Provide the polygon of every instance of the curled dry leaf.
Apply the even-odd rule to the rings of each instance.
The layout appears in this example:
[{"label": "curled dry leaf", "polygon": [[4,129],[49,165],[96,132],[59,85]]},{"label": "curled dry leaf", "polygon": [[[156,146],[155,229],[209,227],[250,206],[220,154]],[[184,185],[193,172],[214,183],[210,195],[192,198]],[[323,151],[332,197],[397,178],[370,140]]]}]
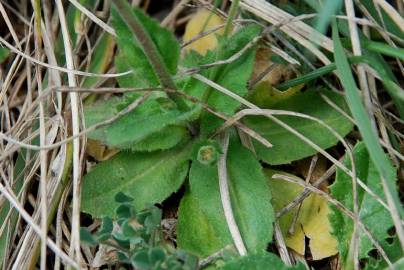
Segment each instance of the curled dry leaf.
[{"label": "curled dry leaf", "polygon": [[[280,222],[281,230],[285,238],[286,245],[303,256],[307,253],[305,249],[305,237],[309,238],[309,247],[313,260],[319,260],[337,254],[337,240],[330,234],[331,228],[330,224],[328,220],[328,215],[330,211],[326,200],[322,197],[315,194],[310,194],[303,202],[292,234],[289,232],[294,218],[297,212],[297,207],[287,214],[280,218]],[[303,191],[303,188],[299,185],[272,178],[273,174],[285,174],[287,173],[271,170],[265,170],[271,188],[273,199],[272,197],[273,206],[277,212],[284,207]],[[304,181],[296,176],[297,181]]]},{"label": "curled dry leaf", "polygon": [[[195,38],[202,33],[210,31],[221,25],[225,24],[224,23],[223,19],[212,12],[208,10],[199,10],[187,24],[183,38],[183,42],[188,42]],[[224,32],[224,28],[221,28],[209,34],[196,40],[184,48],[188,51],[194,50],[203,55],[209,50],[216,48],[218,41],[215,35],[222,35]]]}]

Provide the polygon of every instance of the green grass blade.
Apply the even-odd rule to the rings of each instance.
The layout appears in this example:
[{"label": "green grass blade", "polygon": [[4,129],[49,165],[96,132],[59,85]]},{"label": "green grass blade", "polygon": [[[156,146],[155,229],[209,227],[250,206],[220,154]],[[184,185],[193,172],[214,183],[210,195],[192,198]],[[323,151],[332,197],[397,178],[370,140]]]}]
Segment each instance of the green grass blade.
[{"label": "green grass blade", "polygon": [[370,120],[362,102],[353,76],[338,33],[338,28],[336,23],[334,20],[333,27],[334,55],[338,74],[345,91],[346,100],[353,116],[356,122],[370,156],[376,167],[380,175],[385,194],[396,229],[401,241],[403,241],[402,237],[404,233],[401,223],[401,219],[403,215],[403,209],[397,194],[396,191],[395,181],[396,175],[395,170],[387,156],[384,152],[379,142],[378,137],[375,131],[372,127]]},{"label": "green grass blade", "polygon": [[376,42],[372,41],[365,44],[365,48],[366,48],[372,51],[386,55],[399,58],[399,59],[404,60],[404,49],[402,48],[395,48],[387,44],[380,42]]},{"label": "green grass blade", "polygon": [[[281,91],[284,91],[294,86],[311,81],[329,73],[333,72],[336,68],[336,67],[335,63],[334,63],[321,67],[306,74],[290,80],[276,86],[276,90],[277,89]],[[366,60],[365,57],[361,56],[354,56],[349,58],[349,63],[353,64],[356,63],[364,62]]]},{"label": "green grass blade", "polygon": [[330,23],[330,18],[331,18],[338,13],[342,6],[342,1],[340,0],[324,0],[326,1],[322,1],[322,6],[321,10],[319,10],[318,18],[316,22],[316,27],[315,27],[319,32],[324,33],[327,29]]}]

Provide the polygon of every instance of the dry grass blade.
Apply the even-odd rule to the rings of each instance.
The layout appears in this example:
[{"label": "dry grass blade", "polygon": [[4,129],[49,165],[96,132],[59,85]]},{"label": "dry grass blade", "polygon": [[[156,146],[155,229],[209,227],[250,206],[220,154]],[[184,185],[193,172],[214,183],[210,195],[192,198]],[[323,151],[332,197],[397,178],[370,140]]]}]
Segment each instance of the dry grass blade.
[{"label": "dry grass blade", "polygon": [[[31,217],[18,202],[12,194],[0,183],[0,193],[4,195],[11,204],[17,209],[19,213],[23,218],[29,225],[38,235],[42,235],[41,229],[39,226],[34,223]],[[46,237],[46,242],[50,249],[54,251],[57,256],[58,256],[68,264],[75,268],[76,269],[80,269],[77,263],[73,260],[59,248],[56,245],[51,239],[47,238]]]},{"label": "dry grass blade", "polygon": [[[278,219],[290,211],[297,206],[306,198],[311,194],[311,191],[307,188],[305,188],[300,194],[287,205],[276,213],[276,216]],[[328,180],[335,172],[336,171],[336,167],[337,166],[333,165],[315,182],[311,185],[316,188],[317,188],[321,186],[321,184]]]},{"label": "dry grass blade", "polygon": [[192,0],[181,0],[175,7],[164,19],[161,23],[162,26],[168,26],[180,12],[184,9],[185,5],[186,5]]},{"label": "dry grass blade", "polygon": [[[41,225],[41,254],[40,269],[45,270],[46,266],[47,254],[46,241],[48,229],[47,224],[47,208],[48,210],[47,201],[47,150],[40,150],[40,171],[41,175],[40,180],[40,195]],[[36,0],[34,4],[35,22],[34,26],[35,40],[35,55],[37,59],[40,59],[42,51],[41,17],[41,12],[40,1]],[[43,102],[40,102],[39,105],[40,147],[45,146],[46,142],[45,117],[45,111]],[[42,79],[40,67],[36,65],[36,76],[38,84],[38,94],[40,95],[42,91]]]},{"label": "dry grass blade", "polygon": [[49,64],[32,57],[23,52],[22,52],[16,48],[4,39],[5,38],[0,37],[0,43],[2,44],[6,47],[11,51],[16,54],[37,65],[39,65],[47,68],[56,70],[61,72],[74,74],[74,75],[91,77],[110,78],[114,78],[124,76],[129,74],[132,73],[132,70],[120,73],[102,74],[86,72],[81,71],[62,67]]},{"label": "dry grass blade", "polygon": [[[72,235],[70,245],[70,252],[71,256],[75,256],[76,261],[80,261],[81,257],[80,242],[80,189],[81,191],[80,182],[82,169],[81,165],[80,150],[80,138],[73,139],[73,179],[72,177],[73,185],[73,202],[72,225],[71,233]],[[62,33],[64,47],[65,51],[67,68],[70,70],[74,70],[73,52],[70,41],[64,9],[61,0],[57,0],[56,2]],[[73,137],[80,133],[80,102],[78,94],[74,92],[69,94],[70,98],[72,121],[72,127]],[[75,75],[69,72],[68,74],[68,82],[70,87],[76,87],[77,85]]]},{"label": "dry grass blade", "polygon": [[220,155],[218,163],[218,171],[220,194],[221,200],[227,224],[234,243],[236,247],[238,252],[241,256],[245,256],[247,253],[240,231],[235,220],[235,219],[231,204],[230,193],[228,183],[227,167],[226,163],[228,146],[229,142],[229,133],[225,131],[221,139],[221,146],[223,153]]},{"label": "dry grass blade", "polygon": [[387,1],[383,0],[374,0],[379,6],[383,8],[383,9],[397,25],[401,30],[402,31],[404,31],[404,20],[403,18]]},{"label": "dry grass blade", "polygon": [[[330,51],[333,51],[333,45],[331,40],[318,32],[303,22],[296,21],[279,28],[283,31],[313,53],[315,55],[326,65],[331,63],[327,56],[318,49],[312,42],[312,41]],[[272,24],[277,25],[287,20],[293,21],[293,16],[264,0],[242,0],[239,6]]]},{"label": "dry grass blade", "polygon": [[91,20],[99,26],[106,32],[114,36],[116,36],[115,30],[107,24],[101,20],[94,14],[77,1],[75,0],[69,0],[70,4],[71,3],[79,10],[84,14]]}]

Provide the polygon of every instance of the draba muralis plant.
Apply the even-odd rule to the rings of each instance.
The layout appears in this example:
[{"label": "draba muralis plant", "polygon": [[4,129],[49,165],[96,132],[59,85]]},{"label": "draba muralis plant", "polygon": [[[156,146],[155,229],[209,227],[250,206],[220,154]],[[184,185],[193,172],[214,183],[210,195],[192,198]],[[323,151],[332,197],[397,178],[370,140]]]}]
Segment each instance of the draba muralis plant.
[{"label": "draba muralis plant", "polygon": [[[263,28],[254,24],[243,26],[232,34],[217,37],[219,46],[203,55],[191,50],[180,59],[180,46],[174,35],[138,9],[129,7],[125,1],[113,1],[112,23],[117,35],[118,52],[115,58],[115,67],[120,73],[131,69],[131,73],[118,79],[119,86],[123,89],[133,89],[85,108],[86,126],[100,125],[87,136],[109,147],[121,150],[117,155],[96,165],[83,179],[82,200],[82,211],[99,218],[103,217],[118,218],[115,210],[120,205],[114,198],[117,193],[122,192],[133,199],[129,203],[137,211],[142,211],[151,205],[162,202],[183,185],[186,189],[178,211],[177,246],[202,258],[233,245],[239,254],[248,253],[239,263],[244,264],[252,263],[250,256],[258,256],[261,263],[273,262],[282,264],[279,258],[265,251],[273,236],[274,212],[271,201],[271,191],[266,177],[262,169],[262,164],[273,165],[284,164],[310,156],[318,152],[283,127],[263,115],[248,116],[223,130],[223,124],[243,107],[240,101],[219,91],[199,79],[202,77],[255,104],[259,97],[264,109],[294,110],[320,119],[343,137],[352,130],[352,125],[322,99],[319,94],[325,95],[346,110],[343,98],[331,91],[320,89],[298,93],[291,98],[274,103],[261,96],[260,88],[254,89],[254,96],[248,93],[247,85],[253,71],[256,48],[254,41],[261,35]],[[339,140],[321,124],[312,120],[283,115],[278,118],[324,149],[334,146]],[[250,134],[255,153],[243,144],[240,135],[245,137],[246,133]],[[231,259],[225,269],[235,269]],[[273,145],[270,149],[265,142],[270,141]],[[231,61],[225,61],[235,55]],[[115,117],[115,121],[107,121]],[[220,65],[213,64],[222,61]]]}]

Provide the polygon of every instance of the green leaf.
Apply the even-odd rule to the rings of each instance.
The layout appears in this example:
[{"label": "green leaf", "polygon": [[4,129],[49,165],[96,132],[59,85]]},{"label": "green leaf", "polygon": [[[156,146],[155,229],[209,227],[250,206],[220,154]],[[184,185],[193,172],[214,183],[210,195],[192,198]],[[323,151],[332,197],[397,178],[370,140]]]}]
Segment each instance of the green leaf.
[{"label": "green leaf", "polygon": [[131,260],[132,264],[137,268],[142,270],[151,269],[152,269],[153,263],[151,262],[150,255],[147,249],[146,249],[136,252],[136,253]]},{"label": "green leaf", "polygon": [[[200,256],[205,257],[219,250],[224,246],[231,245],[232,241],[224,220],[224,214],[221,205],[217,203],[211,206],[209,205],[203,205],[203,203],[212,203],[206,199],[201,202],[188,188],[180,204],[177,228],[177,241],[179,248],[184,249]],[[215,193],[211,196],[217,197],[218,195],[214,187],[209,189],[209,193],[213,188]],[[219,207],[221,208],[213,209],[215,207]]]},{"label": "green leaf", "polygon": [[120,192],[118,192],[115,196],[114,198],[117,203],[126,203],[134,201],[132,200],[134,199],[128,196],[124,194],[126,193]]},{"label": "green leaf", "polygon": [[[150,87],[159,85],[159,81],[157,76],[133,33],[114,7],[112,10],[112,22],[117,34],[117,43],[120,50],[118,68],[123,65],[133,70],[132,74],[124,77],[130,81],[131,87]],[[180,51],[179,44],[172,32],[160,26],[158,22],[146,15],[138,8],[133,8],[133,16],[136,16],[147,32],[150,36],[158,52],[160,57],[168,71],[172,75],[176,74],[177,70],[178,62]]]},{"label": "green leaf", "polygon": [[134,199],[133,204],[136,210],[139,211],[154,203],[161,202],[178,189],[186,177],[188,169],[188,161],[190,157],[189,145],[185,145],[166,151],[161,151],[149,153],[130,153],[122,152],[110,160],[101,163],[95,166],[83,179],[82,200],[82,211],[90,214],[95,217],[100,217],[106,215],[111,217],[115,216],[114,210],[119,205],[114,198],[118,192],[123,192]]},{"label": "green leaf", "polygon": [[[401,245],[397,237],[394,237],[392,242],[391,244],[386,242],[387,241],[380,243],[383,249],[388,255],[389,259],[394,263],[394,269],[403,269],[404,267],[404,252],[401,247]],[[379,258],[369,257],[368,261],[366,265],[365,270],[369,270],[390,269],[389,267],[388,269],[388,264],[381,258]]]},{"label": "green leaf", "polygon": [[[244,96],[248,93],[247,84],[251,76],[253,68],[255,55],[255,46],[246,52],[239,58],[235,61],[225,65],[220,68],[215,81],[219,84],[240,96]],[[221,53],[218,55],[222,56],[216,60],[224,60],[229,58],[240,51],[258,35],[259,35],[261,29],[255,25],[242,28],[228,39],[220,40],[220,45],[218,49]],[[220,92],[213,90],[209,96],[208,103],[212,107],[226,114],[232,114],[241,105],[232,98],[227,96]]]},{"label": "green leaf", "polygon": [[[376,50],[371,50],[372,46],[369,49],[366,45],[373,42],[360,31],[359,32],[359,36],[361,44],[364,44],[363,52],[363,56],[361,56],[366,63],[376,70],[380,77],[384,79],[380,82],[382,82],[385,88],[391,97],[400,114],[401,117],[404,117],[404,90],[398,85],[398,81],[393,72],[389,63],[385,61],[381,54],[374,51]],[[347,22],[343,21],[339,21],[338,28],[345,37],[350,37],[349,27]],[[400,51],[394,51],[394,54],[400,54]],[[347,43],[348,48],[352,44]],[[386,48],[383,49],[386,50]]]},{"label": "green leaf", "polygon": [[171,125],[173,126],[168,126],[162,129],[161,131],[153,133],[141,141],[134,144],[130,146],[132,151],[148,151],[165,150],[173,147],[181,142],[186,140],[190,137],[187,129],[185,126],[181,126]]},{"label": "green leaf", "polygon": [[334,51],[338,74],[344,88],[346,100],[354,119],[363,138],[363,140],[369,152],[370,157],[381,177],[380,179],[386,186],[384,193],[389,195],[392,202],[389,206],[399,213],[401,219],[403,216],[403,208],[396,192],[395,193],[396,188],[395,184],[396,180],[396,173],[389,159],[383,150],[379,142],[378,136],[372,125],[364,106],[357,87],[339,37],[338,28],[335,22],[333,24],[333,31]]},{"label": "green leaf", "polygon": [[[321,33],[325,33],[330,23],[331,18],[338,14],[341,9],[342,5],[342,1],[340,0],[324,0],[326,1],[321,1],[322,7],[319,11],[319,15],[318,16],[315,24],[316,24],[315,28]],[[319,2],[315,4],[319,5]]]},{"label": "green leaf", "polygon": [[404,60],[404,49],[402,48],[396,48],[389,45],[385,43],[379,42],[375,42],[372,41],[365,43],[364,47],[366,48],[366,49],[390,56],[399,58],[402,60]]},{"label": "green leaf", "polygon": [[[159,98],[157,93],[144,103],[135,109],[106,127],[103,127],[89,133],[88,137],[100,141],[104,144],[113,147],[125,149],[129,148],[134,150],[145,151],[164,150],[172,147],[188,137],[186,126],[187,121],[193,120],[199,115],[199,111],[198,107],[186,112],[181,111],[175,108],[175,104],[169,100],[163,97]],[[113,97],[106,101],[97,103],[85,109],[85,120],[88,127],[111,118],[124,108],[129,105],[131,98],[125,98]]]},{"label": "green leaf", "polygon": [[[246,125],[257,132],[273,144],[273,148],[268,148],[259,143],[254,141],[254,146],[259,158],[272,165],[284,164],[310,156],[318,152],[290,132],[267,118],[262,116],[255,116],[245,118]],[[309,91],[302,93],[298,93],[286,100],[279,102],[270,109],[286,110],[306,114],[318,118],[330,126],[342,136],[344,136],[352,130],[353,126],[345,117],[326,103],[316,91]],[[290,116],[275,116],[302,134],[324,149],[331,147],[337,144],[338,140],[330,131],[316,122],[298,117]],[[337,94],[330,91],[322,90],[321,92],[325,94],[339,106],[344,110],[347,109],[342,97]]]},{"label": "green leaf", "polygon": [[7,48],[1,47],[0,48],[0,64],[4,62],[8,57],[10,53],[10,52]]},{"label": "green leaf", "polygon": [[87,228],[83,227],[81,227],[80,230],[80,237],[81,241],[87,245],[92,246],[96,246],[98,243],[96,239]]},{"label": "green leaf", "polygon": [[227,262],[224,266],[219,269],[224,270],[260,270],[265,269],[288,270],[305,270],[306,268],[301,264],[294,266],[288,267],[290,266],[285,265],[279,257],[272,253],[265,252],[261,252],[256,254],[244,256]]},{"label": "green leaf", "polygon": [[113,222],[111,218],[109,217],[103,217],[100,229],[97,231],[96,236],[99,242],[105,241],[109,239],[111,236],[113,229]]},{"label": "green leaf", "polygon": [[[236,61],[206,70],[199,72],[204,76],[211,79],[220,85],[226,88],[240,96],[245,96],[247,93],[247,85],[252,73],[255,55],[255,46],[248,50],[240,57]],[[241,50],[255,37],[260,33],[260,28],[255,25],[244,27],[227,40],[221,40],[216,51],[210,51],[204,56],[199,55],[195,51],[191,51],[187,54],[183,63],[185,67],[191,68],[206,64],[209,64],[221,60],[226,60]],[[241,104],[232,98],[225,95],[211,88],[205,84],[193,78],[189,78],[183,85],[183,91],[188,94],[193,96],[201,100],[206,99],[208,104],[213,108],[228,115],[232,115]],[[203,114],[201,122],[201,130],[203,134],[207,134],[212,131],[223,122],[210,114]]]},{"label": "green leaf", "polygon": [[[366,226],[379,243],[387,244],[386,239],[390,237],[388,231],[393,225],[389,211],[385,208],[370,195],[362,189],[358,189],[359,211],[359,217],[362,223]],[[384,200],[385,198],[380,180],[380,176],[367,151],[364,143],[360,142],[355,147],[353,151],[357,176],[363,181],[365,185]],[[352,239],[353,227],[353,220],[333,206],[331,206],[330,222],[333,228],[333,234],[338,240],[338,248],[343,261],[347,267],[353,262],[349,258],[349,250]],[[330,188],[332,196],[353,211],[352,178],[338,168],[336,175],[336,179]],[[369,258],[369,252],[374,248],[369,238],[368,238],[361,229],[360,236],[360,247],[359,258]],[[352,168],[349,157],[346,155],[344,162],[345,166],[350,169]]]},{"label": "green leaf", "polygon": [[115,216],[119,219],[128,219],[134,216],[135,214],[135,212],[133,208],[132,204],[126,203],[121,203],[115,210]]},{"label": "green leaf", "polygon": [[[201,256],[207,256],[233,243],[225,219],[220,197],[217,166],[205,165],[198,162],[193,162],[189,176],[190,185],[180,205],[177,231],[179,247]],[[231,201],[235,218],[248,251],[253,252],[264,250],[272,238],[272,224],[274,216],[270,200],[270,191],[260,165],[251,152],[243,147],[238,141],[232,140],[229,149],[227,163]]]}]

